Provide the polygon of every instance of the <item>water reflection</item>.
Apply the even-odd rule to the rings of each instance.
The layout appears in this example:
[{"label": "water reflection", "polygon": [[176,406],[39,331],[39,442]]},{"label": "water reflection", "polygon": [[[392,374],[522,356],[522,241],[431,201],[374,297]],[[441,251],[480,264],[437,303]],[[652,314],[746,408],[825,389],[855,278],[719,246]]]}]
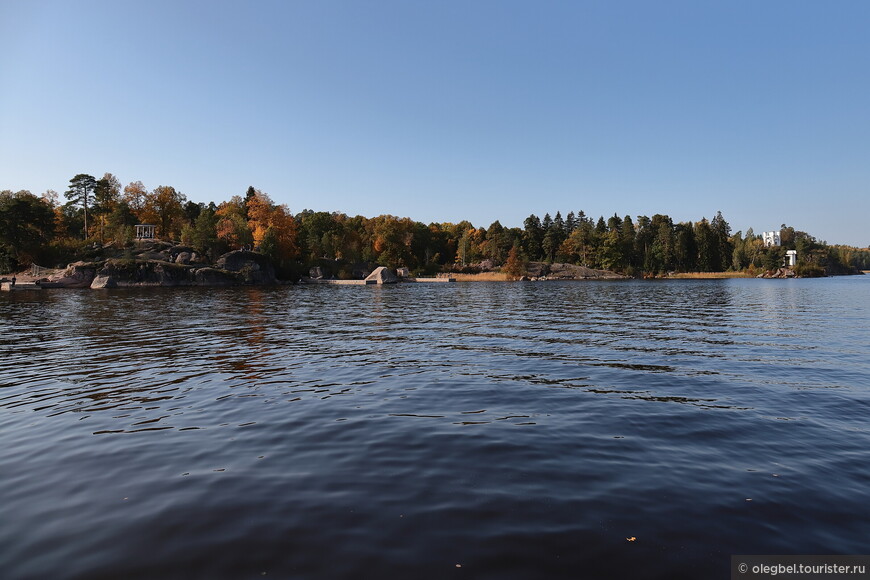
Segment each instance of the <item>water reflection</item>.
[{"label": "water reflection", "polygon": [[[716,403],[723,407],[747,407],[720,392],[716,377],[737,385],[782,385],[804,390],[829,388],[823,343],[808,340],[808,327],[826,315],[824,303],[802,306],[817,289],[806,285],[718,281],[654,283],[630,281],[617,283],[467,284],[436,286],[134,290],[115,292],[45,292],[30,301],[12,299],[3,303],[3,315],[12,322],[27,319],[28,333],[16,332],[17,340],[4,339],[7,365],[28,361],[26,373],[16,373],[15,388],[2,399],[4,406],[43,412],[99,412],[119,408],[138,411],[135,416],[120,415],[120,420],[165,422],[167,404],[179,405],[180,412],[207,392],[213,400],[256,396],[298,401],[308,398],[391,396],[400,386],[455,381],[583,388],[592,394],[644,387],[637,400]],[[535,408],[511,410],[533,417]],[[57,372],[62,360],[76,362]],[[806,364],[816,365],[819,370],[801,371]],[[419,394],[401,400],[422,400]]]},{"label": "water reflection", "polygon": [[442,578],[459,570],[489,578],[612,576],[615,561],[622,577],[717,577],[731,553],[859,552],[869,530],[865,513],[867,428],[865,410],[870,401],[870,346],[867,342],[867,287],[848,281],[745,281],[415,285],[393,287],[308,287],[40,292],[29,298],[0,296],[0,317],[9,331],[0,336],[0,511],[0,565],[9,577],[117,577],[252,576],[354,578],[363,576]]}]

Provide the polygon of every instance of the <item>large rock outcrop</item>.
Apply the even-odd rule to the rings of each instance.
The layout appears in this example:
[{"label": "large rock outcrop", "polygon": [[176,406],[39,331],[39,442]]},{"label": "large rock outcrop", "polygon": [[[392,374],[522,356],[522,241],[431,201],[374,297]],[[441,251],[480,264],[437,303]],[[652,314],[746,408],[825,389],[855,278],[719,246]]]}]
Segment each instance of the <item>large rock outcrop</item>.
[{"label": "large rock outcrop", "polygon": [[195,285],[202,286],[229,286],[236,285],[240,283],[239,277],[234,273],[209,267],[199,268],[194,271],[194,277]]},{"label": "large rock outcrop", "polygon": [[97,275],[93,280],[90,286],[91,289],[108,289],[117,287],[117,282],[114,277],[110,276]]},{"label": "large rock outcrop", "polygon": [[100,263],[84,262],[76,262],[71,264],[59,275],[49,277],[48,282],[59,287],[70,288],[86,288],[90,287],[96,275],[97,271],[100,267]]},{"label": "large rock outcrop", "polygon": [[90,288],[139,287],[157,286],[161,287],[184,286],[223,286],[238,285],[244,281],[241,274],[213,268],[200,268],[156,260],[134,260],[114,259],[106,261],[93,279]]},{"label": "large rock outcrop", "polygon": [[246,284],[274,284],[276,281],[274,269],[268,257],[259,253],[241,250],[236,250],[223,255],[216,261],[216,268],[238,273]]},{"label": "large rock outcrop", "polygon": [[368,281],[374,281],[378,284],[393,284],[398,282],[396,275],[385,267],[382,266],[375,269],[365,280]]},{"label": "large rock outcrop", "polygon": [[193,279],[191,268],[187,266],[174,264],[161,260],[138,260],[112,259],[106,261],[95,280],[112,279],[117,287],[160,286],[185,286],[192,285]]},{"label": "large rock outcrop", "polygon": [[775,270],[766,271],[756,276],[758,278],[792,278],[796,277],[796,272],[792,269],[783,267]]},{"label": "large rock outcrop", "polygon": [[[86,288],[146,287],[151,286],[167,287],[180,286],[227,286],[243,284],[277,284],[273,266],[266,256],[255,252],[237,251],[226,254],[217,261],[216,267],[202,264],[199,257],[189,247],[177,246],[173,250],[163,249],[157,252],[143,252],[137,255],[94,262],[78,262],[71,264],[62,272],[43,280],[47,287]],[[153,260],[148,256],[156,256]]]}]

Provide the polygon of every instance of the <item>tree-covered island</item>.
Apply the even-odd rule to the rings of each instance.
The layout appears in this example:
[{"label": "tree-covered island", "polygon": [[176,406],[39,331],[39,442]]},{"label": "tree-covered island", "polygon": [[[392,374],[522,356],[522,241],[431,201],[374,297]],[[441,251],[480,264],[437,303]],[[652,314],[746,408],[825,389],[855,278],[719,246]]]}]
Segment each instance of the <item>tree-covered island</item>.
[{"label": "tree-covered island", "polygon": [[83,173],[72,177],[62,200],[52,189],[38,196],[28,191],[0,191],[0,272],[16,272],[35,264],[57,268],[71,262],[116,259],[135,261],[134,227],[138,224],[153,224],[159,239],[187,249],[203,263],[215,264],[221,256],[233,250],[251,249],[267,258],[279,279],[295,280],[315,267],[328,276],[347,279],[365,275],[365,270],[381,265],[427,276],[443,272],[475,272],[499,270],[515,279],[527,275],[529,263],[545,273],[549,264],[570,264],[637,277],[664,276],[690,272],[740,272],[753,276],[782,268],[787,250],[797,250],[797,263],[791,272],[798,277],[856,273],[870,268],[870,249],[828,244],[786,225],[780,227],[780,246],[768,246],[753,230],[733,232],[722,214],[695,222],[676,222],[667,215],[591,217],[582,211],[528,216],[521,227],[508,228],[495,221],[487,227],[476,227],[471,222],[425,224],[403,216],[381,215],[373,218],[307,210],[294,214],[284,205],[275,204],[268,195],[250,186],[244,194],[219,203],[193,203],[172,186],[160,185],[150,190],[138,180],[125,185],[109,172],[98,178]]}]

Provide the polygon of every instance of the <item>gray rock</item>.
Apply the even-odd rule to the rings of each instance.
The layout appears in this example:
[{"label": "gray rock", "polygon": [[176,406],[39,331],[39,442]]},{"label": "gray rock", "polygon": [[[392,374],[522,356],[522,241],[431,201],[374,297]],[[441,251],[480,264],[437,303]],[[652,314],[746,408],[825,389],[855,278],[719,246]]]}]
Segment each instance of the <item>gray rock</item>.
[{"label": "gray rock", "polygon": [[274,284],[276,281],[274,269],[268,257],[262,254],[256,252],[237,250],[225,254],[219,258],[215,264],[217,268],[241,274],[245,284]]},{"label": "gray rock", "polygon": [[168,251],[154,252],[150,251],[146,251],[139,254],[135,258],[142,260],[150,260],[170,262],[171,260],[171,255]]},{"label": "gray rock", "polygon": [[209,263],[207,256],[196,252],[191,252],[190,264],[201,264],[208,265]]},{"label": "gray rock", "polygon": [[189,264],[192,260],[191,253],[184,251],[179,253],[178,253],[175,259],[175,264]]},{"label": "gray rock", "polygon": [[194,280],[197,285],[206,286],[227,286],[236,285],[240,283],[238,276],[225,270],[220,270],[213,268],[206,267],[197,269],[194,275]]},{"label": "gray rock", "polygon": [[192,267],[174,264],[160,260],[134,260],[114,259],[107,261],[103,267],[97,274],[99,277],[113,277],[118,287],[157,286],[192,286]]},{"label": "gray rock", "polygon": [[71,264],[59,275],[53,276],[49,278],[49,282],[64,288],[89,288],[101,264],[96,263],[76,262]]},{"label": "gray rock", "polygon": [[104,289],[115,288],[117,287],[117,283],[114,277],[110,276],[97,275],[94,278],[90,286],[91,289]]},{"label": "gray rock", "polygon": [[398,282],[398,278],[389,270],[385,267],[382,266],[375,269],[366,279],[366,281],[374,281],[378,284],[393,284]]}]

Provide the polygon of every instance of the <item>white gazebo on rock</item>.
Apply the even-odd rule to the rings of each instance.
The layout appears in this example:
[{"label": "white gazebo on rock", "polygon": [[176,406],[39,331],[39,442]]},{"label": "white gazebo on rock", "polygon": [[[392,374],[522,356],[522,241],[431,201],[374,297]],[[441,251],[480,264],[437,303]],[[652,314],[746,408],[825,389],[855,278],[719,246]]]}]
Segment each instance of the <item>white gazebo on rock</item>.
[{"label": "white gazebo on rock", "polygon": [[135,227],[135,240],[151,240],[155,238],[155,232],[156,226],[149,224],[136,224]]}]

